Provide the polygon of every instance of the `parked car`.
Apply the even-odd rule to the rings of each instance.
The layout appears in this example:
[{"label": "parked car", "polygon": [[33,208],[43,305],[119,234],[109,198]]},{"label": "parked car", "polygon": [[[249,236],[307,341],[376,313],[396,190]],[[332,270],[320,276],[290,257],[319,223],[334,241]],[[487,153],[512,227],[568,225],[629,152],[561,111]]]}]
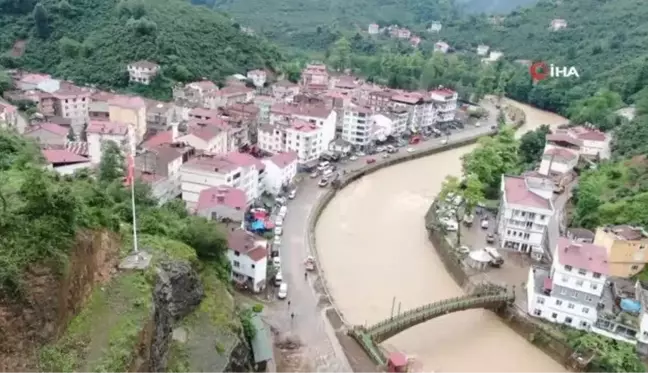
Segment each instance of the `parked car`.
[{"label": "parked car", "polygon": [[475,127],[480,127],[481,125],[481,124],[478,120],[475,124]]},{"label": "parked car", "polygon": [[279,256],[272,258],[272,263],[275,268],[280,268],[281,266],[281,260]]},{"label": "parked car", "polygon": [[288,198],[290,199],[294,199],[296,196],[297,191],[296,189],[292,189],[289,193]]},{"label": "parked car", "polygon": [[489,225],[489,221],[486,219],[485,219],[481,221],[481,228],[484,229],[488,229]]},{"label": "parked car", "polygon": [[274,234],[277,236],[281,236],[283,233],[283,228],[280,226],[276,226],[274,230]]},{"label": "parked car", "polygon": [[275,286],[280,286],[283,282],[283,277],[281,271],[279,271],[275,276],[274,282]]},{"label": "parked car", "polygon": [[310,178],[317,178],[319,176],[319,172],[318,171],[314,171],[310,174]]},{"label": "parked car", "polygon": [[360,157],[366,156],[365,155],[365,153],[364,153],[360,151],[359,151],[355,153],[355,156]]},{"label": "parked car", "polygon": [[489,243],[493,243],[495,242],[495,238],[494,234],[490,233],[488,234],[487,234],[486,238],[486,242]]},{"label": "parked car", "polygon": [[446,139],[442,139],[440,143],[443,145],[447,144],[448,142],[448,140]]},{"label": "parked car", "polygon": [[318,184],[319,187],[325,187],[329,184],[329,180],[327,179],[321,179],[319,183]]},{"label": "parked car", "polygon": [[274,238],[273,245],[281,245],[281,237],[279,236],[275,236]]},{"label": "parked car", "polygon": [[366,160],[366,163],[369,164],[375,163],[377,161],[373,158],[370,158]]},{"label": "parked car", "polygon": [[351,155],[353,156],[350,156],[349,160],[352,161],[356,161],[358,158],[359,157],[355,155]]},{"label": "parked car", "polygon": [[416,149],[412,148],[408,148],[407,151],[408,153],[412,153],[416,151]]},{"label": "parked car", "polygon": [[280,299],[286,299],[288,290],[288,286],[287,283],[283,282],[280,285],[278,293],[277,292],[277,297]]},{"label": "parked car", "polygon": [[385,159],[390,158],[390,154],[388,153],[386,153],[381,157]]}]

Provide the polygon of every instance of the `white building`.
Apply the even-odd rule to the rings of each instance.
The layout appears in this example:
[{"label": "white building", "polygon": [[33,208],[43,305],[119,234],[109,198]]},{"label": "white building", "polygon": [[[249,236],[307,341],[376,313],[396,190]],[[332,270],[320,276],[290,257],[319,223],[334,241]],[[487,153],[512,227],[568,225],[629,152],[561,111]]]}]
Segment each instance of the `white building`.
[{"label": "white building", "polygon": [[71,175],[75,172],[82,169],[91,167],[92,165],[89,159],[66,149],[43,149],[42,154],[46,161],[48,168],[62,175]]},{"label": "white building", "polygon": [[15,106],[1,102],[0,103],[0,128],[17,128],[18,120],[18,110]]},{"label": "white building", "polygon": [[432,22],[432,23],[428,29],[429,32],[439,32],[442,28],[442,24],[439,22]]},{"label": "white building", "polygon": [[551,145],[564,147],[577,150],[582,157],[593,158],[608,159],[611,153],[610,144],[612,136],[598,130],[582,126],[570,128],[566,130],[559,130],[552,134],[547,135],[547,146]]},{"label": "white building", "polygon": [[485,56],[488,52],[489,50],[489,46],[487,45],[479,45],[477,48],[477,54],[481,56]]},{"label": "white building", "polygon": [[260,238],[244,230],[235,230],[228,233],[228,251],[227,256],[231,265],[231,280],[241,286],[245,286],[258,293],[264,289],[266,285],[267,259],[268,254],[267,245],[267,241]]},{"label": "white building", "polygon": [[551,21],[551,25],[550,27],[553,31],[557,31],[563,29],[567,27],[567,21],[563,19],[554,19]]},{"label": "white building", "polygon": [[288,186],[292,184],[297,173],[298,157],[296,152],[280,152],[275,154],[271,157],[262,161],[265,165],[264,188],[266,192],[275,196],[279,194],[284,186]]},{"label": "white building", "polygon": [[455,119],[457,108],[458,95],[455,91],[445,88],[440,88],[430,92],[430,96],[436,108],[435,111],[435,122],[439,122],[441,123],[453,121]]},{"label": "white building", "polygon": [[375,35],[379,33],[380,32],[380,28],[378,24],[373,23],[368,26],[368,33],[371,35]]},{"label": "white building", "polygon": [[285,122],[278,122],[274,125],[261,125],[258,129],[258,141],[257,145],[260,149],[271,153],[292,152],[296,153],[300,164],[308,163],[317,159],[325,152],[328,144],[323,141],[323,129],[312,123],[297,119],[290,119]]},{"label": "white building", "polygon": [[195,209],[196,215],[202,216],[208,219],[218,221],[229,220],[235,222],[240,222],[244,221],[245,214],[248,206],[249,206],[245,192],[239,189],[226,186],[218,186],[206,189],[200,192],[199,198]]},{"label": "white building", "polygon": [[[226,154],[228,149],[227,144],[228,139],[227,131],[213,121],[208,122],[204,122],[196,120],[191,120],[187,126],[187,130],[186,134],[178,136],[177,141],[188,144],[198,150],[214,154]],[[219,120],[222,124],[222,126],[226,126],[223,120]]]},{"label": "white building", "polygon": [[89,121],[89,109],[91,93],[88,89],[77,87],[70,84],[65,84],[60,89],[55,92],[51,93],[51,95],[54,99],[55,111],[57,115],[70,120],[71,126],[77,135],[82,133],[83,128]]},{"label": "white building", "polygon": [[373,128],[372,113],[371,109],[360,105],[351,104],[344,108],[343,117],[342,133],[341,138],[351,144],[356,150],[366,150],[366,149],[374,139]]},{"label": "white building", "polygon": [[573,242],[567,238],[560,237],[554,252],[552,265],[550,271],[538,268],[530,268],[527,285],[528,313],[533,316],[542,318],[551,322],[564,324],[579,329],[598,331],[595,326],[598,316],[597,308],[606,286],[606,277],[608,270],[607,253],[604,247],[592,244],[580,243]]},{"label": "white building", "polygon": [[123,151],[128,151],[129,135],[129,124],[106,121],[91,121],[86,130],[86,132],[88,143],[88,154],[90,159],[93,164],[98,164],[101,160],[103,149],[106,142],[111,141],[118,145]]},{"label": "white building", "polygon": [[252,70],[247,73],[247,78],[251,80],[254,85],[258,88],[263,87],[265,84],[267,80],[267,75],[265,71],[263,70]]},{"label": "white building", "polygon": [[394,110],[378,114],[376,114],[371,117],[374,127],[374,133],[376,140],[383,141],[389,136],[399,137],[407,131],[408,115],[407,110]]},{"label": "white building", "polygon": [[412,131],[417,131],[423,128],[428,128],[435,124],[436,112],[436,108],[434,103],[430,96],[427,96],[418,92],[399,92],[391,97],[391,108],[397,112],[404,109],[408,112],[408,125]]},{"label": "white building", "polygon": [[499,235],[502,248],[530,254],[535,260],[541,260],[548,244],[548,228],[555,218],[556,212],[552,201],[553,189],[553,184],[545,179],[530,177],[503,176],[501,185],[502,193],[499,210],[497,231]]},{"label": "white building", "polygon": [[203,154],[198,156],[183,164],[180,171],[182,198],[186,203],[188,208],[195,208],[201,192],[206,189],[221,186],[227,186],[243,190],[246,194],[248,203],[259,197],[262,191],[262,180],[265,166],[262,162],[247,154],[234,152],[223,155]]},{"label": "white building", "polygon": [[446,53],[449,51],[450,47],[447,43],[442,41],[438,41],[434,46],[434,51],[437,52]]},{"label": "white building", "polygon": [[132,82],[146,85],[150,84],[151,80],[156,76],[160,69],[160,67],[158,64],[148,61],[142,60],[140,61],[134,62],[128,65],[127,68],[129,75],[129,81]]},{"label": "white building", "polygon": [[543,175],[549,176],[550,175],[562,175],[572,171],[578,163],[579,156],[577,152],[569,149],[556,146],[546,145],[542,158],[538,172]]}]

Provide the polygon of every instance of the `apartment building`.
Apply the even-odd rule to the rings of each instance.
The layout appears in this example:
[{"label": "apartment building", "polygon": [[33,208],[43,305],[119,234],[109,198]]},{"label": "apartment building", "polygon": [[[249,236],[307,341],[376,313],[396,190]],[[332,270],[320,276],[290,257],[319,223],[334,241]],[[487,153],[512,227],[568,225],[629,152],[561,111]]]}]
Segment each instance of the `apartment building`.
[{"label": "apartment building", "polygon": [[411,130],[416,131],[422,129],[431,127],[435,122],[435,107],[431,99],[425,95],[418,92],[401,92],[391,97],[392,107],[398,109],[404,109],[408,111],[409,115],[408,122],[408,126]]},{"label": "apartment building", "polygon": [[572,241],[567,238],[560,237],[554,252],[552,265],[550,271],[540,268],[530,268],[527,285],[528,311],[531,316],[542,318],[551,322],[563,324],[579,329],[587,330],[596,329],[599,304],[602,300],[603,293],[606,289],[606,280],[608,276],[608,269],[607,254],[605,248],[594,244],[578,243]]},{"label": "apartment building", "polygon": [[89,121],[89,108],[91,93],[89,89],[78,87],[68,83],[62,84],[60,89],[49,94],[53,100],[54,110],[54,114],[70,120],[70,124],[76,134],[82,133],[84,127]]},{"label": "apartment building", "polygon": [[205,121],[194,119],[190,120],[187,124],[187,129],[185,134],[179,134],[177,141],[188,144],[197,150],[214,154],[224,154],[228,152],[227,124],[220,118]]},{"label": "apartment building", "polygon": [[617,277],[629,278],[640,272],[648,262],[648,234],[642,227],[635,227],[628,225],[598,227],[594,239],[594,243],[605,248],[607,252],[609,267],[609,275]]},{"label": "apartment building", "polygon": [[129,134],[130,126],[125,123],[106,121],[91,121],[86,130],[86,134],[88,142],[88,150],[90,161],[94,164],[98,164],[101,160],[105,144],[110,141],[114,142],[116,144],[125,152],[129,151]]},{"label": "apartment building", "polygon": [[183,86],[177,86],[173,88],[173,97],[175,102],[180,106],[193,107],[207,107],[206,100],[208,94],[219,90],[219,87],[211,81],[207,80],[200,81],[189,83]]},{"label": "apartment building", "polygon": [[170,142],[148,147],[144,152],[138,154],[135,158],[135,162],[136,176],[151,186],[152,194],[162,203],[169,201],[181,195],[181,190],[180,169],[185,159],[188,159],[188,155],[192,153],[193,149],[182,144]]},{"label": "apartment building", "polygon": [[240,286],[246,287],[257,293],[262,291],[266,287],[267,258],[268,254],[267,245],[267,241],[260,238],[247,231],[241,229],[228,232],[228,251],[227,256],[231,265],[231,277],[232,281]]},{"label": "apartment building", "polygon": [[199,198],[195,209],[197,215],[202,216],[210,220],[223,221],[243,222],[248,205],[247,197],[244,191],[236,188],[225,186],[218,186],[206,189],[200,192]]},{"label": "apartment building", "polygon": [[129,74],[129,81],[132,83],[137,83],[145,85],[149,85],[150,83],[158,73],[160,69],[159,65],[150,61],[140,60],[141,61],[134,62],[127,65],[127,70]]},{"label": "apartment building", "polygon": [[343,115],[342,133],[341,138],[349,143],[357,150],[366,150],[375,139],[374,136],[374,128],[371,109],[362,105],[351,104],[344,108]]},{"label": "apartment building", "polygon": [[312,123],[321,129],[321,137],[323,145],[331,142],[335,137],[337,114],[332,108],[325,105],[299,104],[288,104],[280,103],[272,106],[270,110],[270,124],[272,125],[280,121],[285,123],[289,119],[296,119],[305,122]]},{"label": "apartment building", "polygon": [[205,107],[212,109],[216,109],[238,103],[246,103],[252,101],[255,95],[255,90],[244,85],[234,84],[222,88],[221,90],[207,92],[205,96]]},{"label": "apartment building", "polygon": [[552,202],[553,184],[545,179],[530,177],[502,176],[500,207],[498,215],[497,231],[499,235],[502,248],[530,254],[535,260],[541,260],[549,243],[548,236],[550,224],[555,224],[556,210]]},{"label": "apartment building", "polygon": [[329,87],[329,76],[326,65],[322,64],[310,64],[302,71],[301,78],[301,84],[306,90],[319,92],[327,90]]},{"label": "apartment building", "polygon": [[458,106],[457,107],[458,96],[457,92],[446,88],[440,88],[430,92],[430,96],[436,108],[436,116],[435,121],[439,123],[446,123],[455,120],[456,113]]},{"label": "apartment building", "polygon": [[580,156],[592,159],[597,157],[601,159],[608,159],[610,156],[610,149],[611,135],[604,133],[600,131],[582,126],[578,126],[563,130],[558,130],[546,137],[547,146],[558,146],[578,151]]},{"label": "apartment building", "polygon": [[374,125],[374,134],[376,139],[383,141],[389,136],[397,137],[403,135],[407,130],[407,126],[409,114],[406,109],[398,108],[393,109],[382,113],[376,114],[372,116],[372,121]]},{"label": "apartment building", "polygon": [[260,149],[271,153],[292,152],[296,153],[299,164],[305,164],[317,160],[325,152],[329,142],[324,142],[324,128],[310,122],[307,122],[300,119],[289,118],[283,122],[277,122],[273,124],[259,126],[258,133],[258,141],[257,145]]},{"label": "apartment building", "polygon": [[295,152],[279,152],[268,158],[262,160],[265,165],[264,190],[268,193],[275,196],[281,193],[282,189],[292,184],[297,173],[298,159],[298,154]]},{"label": "apartment building", "polygon": [[146,110],[147,104],[141,97],[135,96],[115,95],[108,101],[109,117],[110,121],[120,123],[125,123],[132,127],[135,137],[136,142],[139,143],[143,140],[147,130],[147,121]]},{"label": "apartment building", "polygon": [[546,146],[544,150],[538,172],[543,175],[562,175],[574,170],[578,163],[579,157],[578,152],[566,148],[555,146]]},{"label": "apartment building", "polygon": [[234,152],[222,155],[212,154],[202,154],[181,165],[182,198],[186,203],[188,208],[195,209],[201,192],[206,189],[219,186],[227,186],[243,190],[246,194],[248,204],[259,197],[262,191],[262,184],[265,166],[262,162],[251,156],[243,153]]}]

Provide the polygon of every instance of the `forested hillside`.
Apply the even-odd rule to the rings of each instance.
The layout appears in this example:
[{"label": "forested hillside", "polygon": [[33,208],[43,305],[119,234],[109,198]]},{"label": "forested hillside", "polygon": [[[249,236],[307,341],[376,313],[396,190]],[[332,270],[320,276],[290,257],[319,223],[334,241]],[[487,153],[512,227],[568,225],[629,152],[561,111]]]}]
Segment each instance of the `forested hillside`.
[{"label": "forested hillside", "polygon": [[[0,62],[8,67],[22,67],[34,70],[44,71],[82,83],[92,83],[120,88],[127,84],[126,63],[146,58],[163,66],[163,78],[183,81],[204,77],[218,80],[229,74],[259,67],[274,67],[280,57],[279,52],[272,46],[257,38],[242,33],[233,22],[220,14],[195,7],[182,0],[39,0],[0,0]],[[18,47],[12,51],[12,46],[19,40],[26,40],[26,49],[23,55]]]}]

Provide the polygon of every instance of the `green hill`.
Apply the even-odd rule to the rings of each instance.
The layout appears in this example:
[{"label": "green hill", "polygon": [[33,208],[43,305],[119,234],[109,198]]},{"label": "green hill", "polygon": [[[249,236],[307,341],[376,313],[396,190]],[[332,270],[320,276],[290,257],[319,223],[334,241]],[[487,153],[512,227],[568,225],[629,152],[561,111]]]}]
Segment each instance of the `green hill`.
[{"label": "green hill", "polygon": [[[47,72],[82,83],[92,83],[120,88],[127,86],[126,63],[146,59],[162,64],[164,78],[183,81],[204,77],[219,80],[230,74],[244,71],[251,68],[267,67],[274,68],[281,56],[275,47],[256,37],[244,34],[232,21],[221,14],[192,6],[183,0],[41,0],[37,3],[32,0],[0,0],[0,51],[7,51],[0,62],[9,67],[20,67]],[[20,40],[26,40],[26,48],[24,54],[12,48]]]}]

